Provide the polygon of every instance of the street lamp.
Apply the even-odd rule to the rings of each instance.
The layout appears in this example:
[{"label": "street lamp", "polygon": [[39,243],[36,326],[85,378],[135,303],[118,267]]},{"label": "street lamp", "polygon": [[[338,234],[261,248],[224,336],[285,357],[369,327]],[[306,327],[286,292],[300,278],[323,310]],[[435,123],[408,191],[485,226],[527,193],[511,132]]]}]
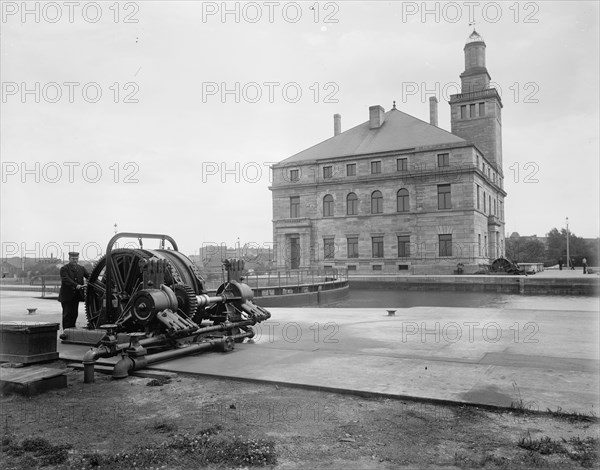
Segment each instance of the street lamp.
[{"label": "street lamp", "polygon": [[569,232],[568,221],[568,217],[566,217],[566,232],[567,252],[567,269],[571,268],[570,267],[571,261],[570,257],[569,244]]}]

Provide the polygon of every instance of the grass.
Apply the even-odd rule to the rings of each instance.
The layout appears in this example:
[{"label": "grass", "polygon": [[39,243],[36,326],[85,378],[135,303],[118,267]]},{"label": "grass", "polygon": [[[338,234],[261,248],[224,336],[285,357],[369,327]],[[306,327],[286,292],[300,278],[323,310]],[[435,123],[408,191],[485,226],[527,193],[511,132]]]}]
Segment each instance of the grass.
[{"label": "grass", "polygon": [[[2,437],[2,451],[12,458],[14,463],[19,464],[14,468],[38,468],[51,465],[67,464],[71,467],[92,469],[98,467],[115,469],[129,467],[147,468],[158,465],[177,466],[178,462],[185,464],[192,462],[199,467],[211,464],[227,467],[241,467],[273,465],[277,462],[275,444],[272,440],[246,438],[221,435],[222,427],[218,425],[205,429],[196,434],[177,434],[158,445],[148,446],[139,446],[131,450],[112,454],[105,454],[97,452],[69,455],[70,445],[53,445],[47,439],[40,437],[27,438],[19,444],[9,434]],[[175,430],[175,426],[166,422],[158,422],[151,428],[158,432],[170,432]]]},{"label": "grass", "polygon": [[41,467],[61,464],[67,461],[69,456],[69,450],[73,447],[69,444],[53,445],[47,439],[40,437],[33,437],[24,439],[19,445],[9,434],[2,437],[2,451],[13,457],[20,458],[25,467]]},{"label": "grass", "polygon": [[595,413],[591,412],[587,414],[579,412],[569,412],[563,411],[561,407],[558,407],[556,411],[552,411],[552,410],[548,408],[547,411],[552,417],[565,420],[569,422],[594,422],[598,419]]},{"label": "grass", "polygon": [[525,413],[537,411],[537,405],[533,402],[525,402],[522,398],[520,390],[516,383],[517,382],[512,382],[513,388],[518,399],[511,401],[510,408],[517,412],[521,413]]},{"label": "grass", "polygon": [[583,439],[576,437],[572,437],[568,440],[563,439],[559,440],[554,440],[547,436],[542,437],[538,439],[533,439],[528,431],[527,433],[520,438],[517,445],[522,448],[543,455],[563,454],[567,456],[572,460],[577,461],[581,466],[590,468],[598,464],[598,451],[599,439],[590,437]]}]

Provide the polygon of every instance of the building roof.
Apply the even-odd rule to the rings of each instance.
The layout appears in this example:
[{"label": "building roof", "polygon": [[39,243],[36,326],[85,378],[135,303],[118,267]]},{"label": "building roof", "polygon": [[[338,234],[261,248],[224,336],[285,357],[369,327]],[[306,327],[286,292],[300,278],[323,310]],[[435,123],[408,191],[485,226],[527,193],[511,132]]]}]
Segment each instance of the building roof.
[{"label": "building roof", "polygon": [[446,144],[467,143],[467,141],[449,132],[400,111],[395,108],[385,113],[384,123],[378,128],[371,129],[368,121],[324,141],[298,153],[280,162],[280,164],[298,163],[347,156],[354,156],[393,151]]},{"label": "building roof", "polygon": [[475,30],[473,30],[473,31],[467,39],[466,44],[472,43],[475,42],[484,42],[484,40],[482,36]]}]

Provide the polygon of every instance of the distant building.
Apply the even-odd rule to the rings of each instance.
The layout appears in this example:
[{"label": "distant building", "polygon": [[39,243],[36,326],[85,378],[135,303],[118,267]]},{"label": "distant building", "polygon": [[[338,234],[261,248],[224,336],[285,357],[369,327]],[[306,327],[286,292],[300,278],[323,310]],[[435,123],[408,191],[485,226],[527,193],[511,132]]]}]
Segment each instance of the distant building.
[{"label": "distant building", "polygon": [[504,198],[502,160],[501,116],[502,102],[497,90],[489,87],[490,79],[485,63],[485,41],[475,30],[469,37],[464,48],[465,70],[461,75],[462,93],[451,96],[451,133],[437,127],[437,98],[430,98],[430,123],[424,122],[393,107],[388,113],[380,106],[370,106],[368,121],[341,133],[341,116],[334,115],[334,136],[284,160],[273,166],[273,230],[277,267],[291,269],[314,267],[347,267],[351,272],[364,273],[385,272],[452,273],[459,262],[465,264],[465,272],[477,270],[479,264],[504,254]]}]

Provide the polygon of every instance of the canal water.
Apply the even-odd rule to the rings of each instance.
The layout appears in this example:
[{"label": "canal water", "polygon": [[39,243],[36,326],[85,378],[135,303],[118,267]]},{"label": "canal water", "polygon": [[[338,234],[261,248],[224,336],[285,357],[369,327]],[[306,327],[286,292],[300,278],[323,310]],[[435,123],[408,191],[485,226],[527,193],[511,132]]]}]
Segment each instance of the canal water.
[{"label": "canal water", "polygon": [[422,306],[441,307],[470,307],[531,309],[600,311],[600,301],[599,297],[584,296],[521,295],[483,292],[427,291],[412,291],[389,289],[355,289],[351,288],[348,296],[332,305],[323,305],[323,307],[348,308],[405,308]]}]

